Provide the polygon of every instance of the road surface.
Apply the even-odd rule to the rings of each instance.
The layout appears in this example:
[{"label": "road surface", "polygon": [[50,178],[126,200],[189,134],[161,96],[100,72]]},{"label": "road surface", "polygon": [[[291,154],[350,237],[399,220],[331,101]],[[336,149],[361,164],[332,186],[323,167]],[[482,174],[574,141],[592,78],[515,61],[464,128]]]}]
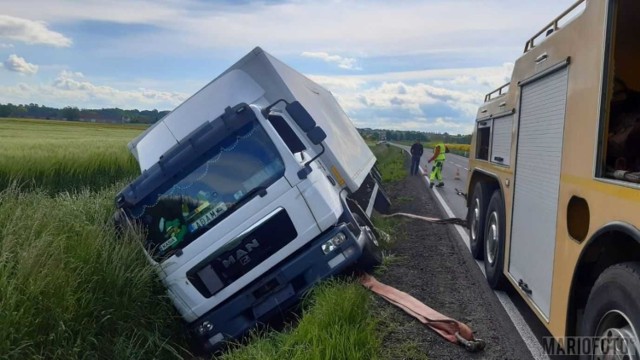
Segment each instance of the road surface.
[{"label": "road surface", "polygon": [[[493,291],[502,305],[526,344],[534,359],[550,359],[544,352],[541,344],[542,338],[550,336],[548,332],[540,323],[533,313],[513,289],[507,289],[507,291]],[[443,181],[445,185],[439,188],[434,187],[432,191],[438,200],[443,211],[448,217],[466,218],[467,211],[465,202],[463,197],[457,194],[456,189],[466,194],[466,181],[469,167],[467,158],[449,153],[446,158],[443,168]],[[433,163],[429,164],[428,160],[434,155],[432,149],[425,148],[420,163],[427,185],[429,183],[428,179]],[[467,231],[460,226],[455,226],[455,231],[462,242],[469,248],[469,239]],[[410,146],[388,143],[409,152]],[[484,274],[484,262],[476,260],[479,270]]]}]

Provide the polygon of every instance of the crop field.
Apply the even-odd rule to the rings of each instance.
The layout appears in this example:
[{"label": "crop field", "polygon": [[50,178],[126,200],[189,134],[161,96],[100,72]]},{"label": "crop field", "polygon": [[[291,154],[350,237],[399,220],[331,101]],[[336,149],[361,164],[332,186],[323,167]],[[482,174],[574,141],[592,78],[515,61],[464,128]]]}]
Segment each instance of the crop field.
[{"label": "crop field", "polygon": [[140,126],[130,126],[42,120],[2,119],[0,123],[0,184],[0,188],[5,188],[11,183],[16,183],[19,187],[29,189],[38,188],[51,192],[79,189],[85,187],[96,189],[109,185],[118,180],[135,175],[138,171],[137,164],[125,145],[145,129]]},{"label": "crop field", "polygon": [[[131,232],[117,236],[112,225],[114,195],[138,173],[138,166],[125,145],[143,131],[144,127],[33,120],[1,119],[0,124],[0,272],[0,357],[10,359],[173,359],[194,358],[181,321],[139,245],[141,233]],[[238,345],[224,355],[224,359],[336,358],[365,359],[378,358],[381,340],[375,329],[377,321],[370,304],[371,295],[358,283],[345,279],[324,284],[307,297],[301,309],[301,318],[280,332],[257,332],[248,345]],[[382,167],[396,169],[397,165],[383,164],[397,159],[385,156]],[[394,177],[403,176],[394,169]]]}]

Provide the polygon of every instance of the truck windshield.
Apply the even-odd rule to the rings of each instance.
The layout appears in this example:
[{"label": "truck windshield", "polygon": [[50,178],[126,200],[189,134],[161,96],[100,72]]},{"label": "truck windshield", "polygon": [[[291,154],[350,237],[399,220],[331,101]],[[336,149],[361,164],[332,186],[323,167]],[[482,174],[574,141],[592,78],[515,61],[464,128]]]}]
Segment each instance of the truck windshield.
[{"label": "truck windshield", "polygon": [[266,188],[284,175],[284,164],[277,150],[264,130],[257,121],[252,121],[227,137],[202,156],[185,166],[185,170],[179,173],[129,211],[131,216],[142,225],[146,233],[145,245],[150,254],[157,260],[162,260],[183,248],[256,195],[264,192]]}]

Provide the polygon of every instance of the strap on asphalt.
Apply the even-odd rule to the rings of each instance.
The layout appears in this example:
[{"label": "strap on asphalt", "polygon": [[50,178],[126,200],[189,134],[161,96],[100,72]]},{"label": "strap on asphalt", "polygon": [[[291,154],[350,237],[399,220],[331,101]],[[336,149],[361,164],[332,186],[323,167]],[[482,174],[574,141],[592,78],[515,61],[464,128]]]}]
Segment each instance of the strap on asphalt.
[{"label": "strap on asphalt", "polygon": [[472,352],[482,351],[486,345],[485,341],[474,337],[473,332],[470,327],[463,323],[448,317],[434,310],[410,295],[378,281],[372,276],[368,274],[363,274],[360,278],[361,284],[390,303],[398,307],[434,331],[449,342],[463,346],[467,351]]}]

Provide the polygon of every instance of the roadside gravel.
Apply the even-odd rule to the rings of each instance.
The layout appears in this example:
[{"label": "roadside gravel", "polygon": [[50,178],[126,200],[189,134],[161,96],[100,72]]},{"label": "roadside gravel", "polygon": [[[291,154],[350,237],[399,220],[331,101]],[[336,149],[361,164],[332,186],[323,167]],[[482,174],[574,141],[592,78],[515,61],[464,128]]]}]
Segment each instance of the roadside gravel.
[{"label": "roadside gravel", "polygon": [[[397,239],[390,247],[391,260],[388,267],[376,276],[379,280],[408,293],[440,312],[468,324],[476,332],[476,337],[484,339],[487,343],[486,350],[475,354],[468,353],[462,347],[449,343],[408,315],[379,298],[375,298],[375,304],[383,320],[380,326],[384,336],[384,357],[391,359],[421,359],[532,359],[525,344],[476,265],[467,249],[455,236],[450,225],[434,225],[419,220],[405,219],[398,227]],[[434,197],[421,176],[410,176],[404,180],[384,186],[393,203],[391,212],[405,212],[424,216],[443,217]]]}]

